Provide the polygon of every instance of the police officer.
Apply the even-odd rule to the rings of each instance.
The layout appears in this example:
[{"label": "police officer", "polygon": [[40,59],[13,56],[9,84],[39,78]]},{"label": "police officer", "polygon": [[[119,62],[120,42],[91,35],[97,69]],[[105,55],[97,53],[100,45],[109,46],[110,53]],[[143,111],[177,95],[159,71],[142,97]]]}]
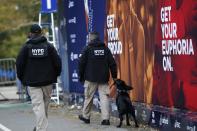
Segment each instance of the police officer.
[{"label": "police officer", "polygon": [[32,100],[33,110],[36,116],[36,126],[33,131],[46,131],[48,126],[47,113],[48,107],[50,100],[52,88],[52,84],[57,82],[57,77],[60,75],[61,71],[61,60],[57,53],[56,49],[52,46],[42,34],[41,28],[39,25],[35,24],[31,26],[30,33],[30,37],[29,39],[24,45],[20,51],[16,61],[17,73],[18,78],[21,80],[24,85],[29,87],[30,95]]},{"label": "police officer", "polygon": [[110,75],[110,71],[111,72],[112,78],[116,79],[117,75],[117,67],[114,59],[109,49],[105,45],[104,43],[100,41],[98,32],[90,32],[88,36],[89,38],[89,42],[82,52],[82,54],[79,61],[79,77],[81,82],[84,83],[85,90],[84,91],[85,99],[83,108],[82,115],[79,115],[79,119],[83,121],[88,124],[89,122],[90,124],[90,113],[93,102],[93,98],[94,94],[98,88],[98,90],[100,99],[102,119],[101,125],[110,125],[110,120],[109,122],[110,117],[109,110],[109,88],[108,83]]}]

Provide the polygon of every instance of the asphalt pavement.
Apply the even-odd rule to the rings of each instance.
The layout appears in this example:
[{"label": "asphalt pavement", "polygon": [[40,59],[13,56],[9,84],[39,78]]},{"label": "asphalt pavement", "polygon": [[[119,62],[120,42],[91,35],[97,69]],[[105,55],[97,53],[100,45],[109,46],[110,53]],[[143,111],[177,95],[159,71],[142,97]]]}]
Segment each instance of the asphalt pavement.
[{"label": "asphalt pavement", "polygon": [[[155,131],[155,129],[153,129],[147,126],[141,125],[140,124],[140,128],[136,128],[134,127],[134,123],[131,123],[131,126],[126,126],[124,123],[122,128],[116,128],[117,123],[118,124],[119,120],[116,118],[111,117],[110,121],[112,125],[108,126],[101,126],[100,123],[101,121],[99,112],[92,112],[91,120],[91,124],[86,124],[79,120],[78,116],[81,112],[82,111],[76,108],[72,108],[69,106],[63,106],[63,103],[61,106],[57,106],[54,102],[50,104],[49,115],[49,124],[48,131]],[[29,103],[22,103],[19,101],[1,101],[0,104],[0,131],[32,131],[35,125],[35,117],[33,113],[31,104]]]},{"label": "asphalt pavement", "polygon": [[[140,125],[140,128],[136,128],[134,127],[134,123],[131,123],[131,126],[126,126],[125,122],[124,120],[122,128],[116,128],[116,125],[118,125],[119,121],[117,118],[113,117],[110,118],[111,125],[109,126],[101,126],[100,112],[92,111],[90,124],[86,124],[81,121],[78,119],[78,115],[81,114],[81,109],[77,109],[80,107],[70,106],[65,106],[63,103],[58,106],[54,103],[52,102],[50,103],[49,114],[49,123],[48,130],[46,131],[155,131],[155,129],[151,128],[148,126],[144,125]],[[32,131],[35,125],[35,117],[33,112],[31,103],[24,102],[19,100],[20,96],[16,94],[17,90],[16,86],[11,86],[9,87],[1,87],[0,90],[0,131]]]}]

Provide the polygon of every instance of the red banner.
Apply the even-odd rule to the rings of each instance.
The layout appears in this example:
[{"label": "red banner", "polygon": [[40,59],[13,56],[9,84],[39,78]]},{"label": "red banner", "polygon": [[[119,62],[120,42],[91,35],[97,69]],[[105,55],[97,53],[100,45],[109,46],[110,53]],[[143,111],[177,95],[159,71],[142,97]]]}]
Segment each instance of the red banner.
[{"label": "red banner", "polygon": [[106,13],[105,40],[109,48],[114,55],[115,58],[118,65],[118,77],[126,81],[127,84],[132,85],[135,89],[131,92],[131,96],[134,101],[149,103],[171,107],[175,107],[197,111],[197,102],[195,102],[197,98],[197,55],[196,57],[197,46],[196,42],[197,36],[197,0],[147,0],[106,0]]},{"label": "red banner", "polygon": [[196,42],[197,34],[197,1],[193,0],[160,0],[158,9],[157,22],[157,32],[155,46],[156,46],[155,51],[154,81],[153,92],[153,100],[152,98],[154,104],[160,104],[165,106],[176,107],[197,111],[197,101],[196,103],[197,95],[197,58],[196,54],[197,48]]}]

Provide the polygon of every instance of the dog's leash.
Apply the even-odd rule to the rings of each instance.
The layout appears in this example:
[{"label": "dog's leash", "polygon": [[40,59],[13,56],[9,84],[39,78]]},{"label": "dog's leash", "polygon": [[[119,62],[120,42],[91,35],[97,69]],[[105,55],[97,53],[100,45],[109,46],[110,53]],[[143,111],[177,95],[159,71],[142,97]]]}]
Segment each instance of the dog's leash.
[{"label": "dog's leash", "polygon": [[112,85],[110,85],[109,89],[111,89],[114,84],[115,86],[115,81],[113,80],[114,81]]}]

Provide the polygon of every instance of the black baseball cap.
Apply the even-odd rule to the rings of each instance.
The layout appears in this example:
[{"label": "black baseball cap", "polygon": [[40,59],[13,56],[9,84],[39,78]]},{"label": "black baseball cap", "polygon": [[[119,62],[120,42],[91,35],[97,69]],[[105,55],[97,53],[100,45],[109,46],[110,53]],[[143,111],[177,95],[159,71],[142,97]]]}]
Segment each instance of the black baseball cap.
[{"label": "black baseball cap", "polygon": [[37,24],[33,24],[30,29],[30,32],[33,33],[37,33],[37,34],[41,33],[41,27]]}]

